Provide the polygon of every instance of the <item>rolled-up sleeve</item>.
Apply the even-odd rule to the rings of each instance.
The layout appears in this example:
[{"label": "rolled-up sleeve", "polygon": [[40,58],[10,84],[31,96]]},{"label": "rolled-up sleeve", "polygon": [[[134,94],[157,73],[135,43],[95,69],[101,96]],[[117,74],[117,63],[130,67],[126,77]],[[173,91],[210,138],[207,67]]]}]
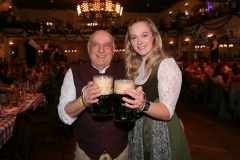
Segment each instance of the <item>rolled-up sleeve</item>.
[{"label": "rolled-up sleeve", "polygon": [[68,115],[65,111],[65,106],[70,102],[74,101],[76,98],[76,91],[74,83],[73,78],[72,70],[70,69],[69,69],[65,76],[62,87],[61,88],[61,93],[59,101],[60,101],[58,105],[58,113],[61,120],[66,124],[67,124],[71,125],[77,118],[78,117],[73,118]]}]

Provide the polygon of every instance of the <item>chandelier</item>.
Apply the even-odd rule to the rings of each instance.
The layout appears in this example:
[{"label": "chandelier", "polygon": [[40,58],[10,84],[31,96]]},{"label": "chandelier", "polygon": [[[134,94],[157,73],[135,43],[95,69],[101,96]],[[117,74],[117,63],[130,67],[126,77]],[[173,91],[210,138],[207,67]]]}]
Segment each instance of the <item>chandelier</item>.
[{"label": "chandelier", "polygon": [[93,0],[90,2],[86,1],[81,2],[83,3],[77,5],[77,10],[78,16],[82,16],[82,17],[87,19],[91,21],[92,22],[104,22],[102,21],[108,22],[112,22],[122,15],[123,7],[119,2],[114,3],[110,0],[104,0],[106,1],[98,0]]}]

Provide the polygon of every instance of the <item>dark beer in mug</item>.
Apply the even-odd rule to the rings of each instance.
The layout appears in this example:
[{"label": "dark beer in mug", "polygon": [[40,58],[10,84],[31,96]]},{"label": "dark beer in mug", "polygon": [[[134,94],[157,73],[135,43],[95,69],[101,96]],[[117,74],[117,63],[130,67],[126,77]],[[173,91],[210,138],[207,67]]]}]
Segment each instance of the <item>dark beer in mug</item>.
[{"label": "dark beer in mug", "polygon": [[92,115],[95,116],[111,116],[113,113],[112,109],[113,107],[113,103],[114,99],[113,94],[113,77],[109,75],[97,75],[93,77],[93,82],[94,84],[99,86],[102,90],[101,92],[101,96],[99,97],[98,98],[98,103],[96,103],[92,104]]},{"label": "dark beer in mug", "polygon": [[114,87],[114,107],[113,105],[114,119],[118,122],[131,122],[135,120],[136,113],[136,109],[132,109],[125,106],[125,102],[121,99],[124,97],[126,97],[130,99],[134,99],[133,98],[123,93],[124,90],[127,89],[135,89],[135,86],[134,81],[130,80],[115,80]]}]

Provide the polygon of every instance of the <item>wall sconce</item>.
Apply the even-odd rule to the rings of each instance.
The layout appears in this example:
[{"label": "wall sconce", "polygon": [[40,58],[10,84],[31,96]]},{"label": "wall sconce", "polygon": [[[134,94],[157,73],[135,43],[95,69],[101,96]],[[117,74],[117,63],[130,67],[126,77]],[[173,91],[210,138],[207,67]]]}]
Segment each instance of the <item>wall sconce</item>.
[{"label": "wall sconce", "polygon": [[195,45],[195,49],[201,49],[207,47],[204,45]]},{"label": "wall sconce", "polygon": [[208,42],[211,42],[211,39],[210,38],[214,35],[212,34],[208,34],[207,37]]},{"label": "wall sconce", "polygon": [[174,42],[174,41],[170,41],[169,44],[172,49]]},{"label": "wall sconce", "polygon": [[214,35],[212,34],[208,34],[207,37],[208,38],[212,37]]},{"label": "wall sconce", "polygon": [[185,45],[188,46],[189,44],[190,39],[188,38],[186,38],[185,41]]},{"label": "wall sconce", "polygon": [[125,49],[121,48],[123,49],[120,48],[119,49],[115,49],[114,52],[125,52]]},{"label": "wall sconce", "polygon": [[54,24],[51,22],[46,22],[47,27],[48,26],[52,26]]},{"label": "wall sconce", "polygon": [[201,14],[201,15],[205,15],[208,11],[208,9],[206,8],[200,8],[199,11]]},{"label": "wall sconce", "polygon": [[76,53],[78,51],[75,49],[73,49],[69,48],[71,49],[66,49],[65,52],[68,53]]},{"label": "wall sconce", "polygon": [[171,18],[172,14],[172,11],[169,11],[169,15]]},{"label": "wall sconce", "polygon": [[87,23],[87,26],[94,27],[92,26],[97,26],[99,24],[95,22],[96,23]]},{"label": "wall sconce", "polygon": [[11,50],[14,46],[14,44],[11,40],[9,43],[9,48],[11,48]]},{"label": "wall sconce", "polygon": [[220,44],[219,47],[222,48],[227,48],[227,47],[231,48],[235,45],[231,44]]}]

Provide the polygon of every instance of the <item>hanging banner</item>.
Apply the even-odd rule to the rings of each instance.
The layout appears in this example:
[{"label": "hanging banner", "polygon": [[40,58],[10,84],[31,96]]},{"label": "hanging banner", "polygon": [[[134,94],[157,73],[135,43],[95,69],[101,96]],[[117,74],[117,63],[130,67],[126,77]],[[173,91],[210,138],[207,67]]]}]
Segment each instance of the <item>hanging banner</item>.
[{"label": "hanging banner", "polygon": [[199,44],[207,44],[208,43],[208,39],[207,35],[208,31],[205,27],[201,26],[200,27],[196,35],[197,35],[197,39]]},{"label": "hanging banner", "polygon": [[227,34],[228,38],[231,43],[235,43],[239,42],[239,39],[237,35],[238,31],[239,28],[235,27],[234,28],[230,28],[226,29]]}]

